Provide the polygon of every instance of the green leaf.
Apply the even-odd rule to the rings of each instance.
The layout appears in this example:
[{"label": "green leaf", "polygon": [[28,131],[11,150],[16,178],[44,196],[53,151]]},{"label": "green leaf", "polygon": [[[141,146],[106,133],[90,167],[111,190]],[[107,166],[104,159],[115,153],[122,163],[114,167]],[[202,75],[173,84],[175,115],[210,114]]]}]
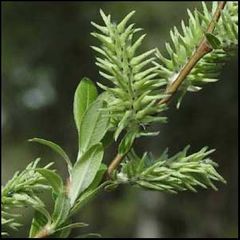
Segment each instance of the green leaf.
[{"label": "green leaf", "polygon": [[82,192],[91,184],[97,173],[100,167],[103,157],[103,147],[101,143],[98,143],[85,152],[75,164],[72,170],[72,180],[69,193],[69,196],[71,200],[71,205],[73,205],[75,201],[81,192]]},{"label": "green leaf", "polygon": [[107,170],[107,165],[103,163],[101,163],[99,170],[98,170],[96,175],[94,179],[90,185],[87,190],[92,190],[96,188],[102,180],[102,179],[104,175]]},{"label": "green leaf", "polygon": [[107,167],[105,164],[101,163],[100,167],[94,179],[88,188],[81,194],[76,203],[71,211],[71,215],[73,214],[81,208],[87,203],[93,199],[102,189],[107,183],[107,181],[98,186],[101,182],[105,172],[107,171]]},{"label": "green leaf", "polygon": [[44,215],[40,212],[36,210],[34,214],[34,215],[31,226],[29,233],[29,237],[32,238],[48,223],[48,220],[45,215]]},{"label": "green leaf", "polygon": [[107,131],[101,142],[102,142],[102,143],[105,149],[106,148],[112,143],[113,143],[114,139],[114,131]]},{"label": "green leaf", "polygon": [[57,193],[59,193],[63,191],[63,182],[61,178],[58,174],[53,171],[48,169],[38,168],[34,170],[38,172],[48,181],[48,184],[52,186],[53,190]]},{"label": "green leaf", "polygon": [[72,215],[79,211],[82,208],[93,199],[95,198],[97,194],[101,192],[103,189],[108,183],[107,181],[103,183],[102,184],[95,188],[90,188],[85,191],[79,198],[72,209],[70,214]]},{"label": "green leaf", "polygon": [[18,199],[24,201],[24,198],[27,204],[32,206],[35,210],[39,212],[43,215],[45,216],[45,217],[48,221],[49,222],[51,221],[51,217],[47,209],[46,209],[44,204],[41,199],[37,196],[30,197],[26,194],[21,193],[23,194],[18,194]]},{"label": "green leaf", "polygon": [[42,230],[44,226],[45,226],[51,222],[51,217],[48,212],[44,207],[43,205],[37,205],[32,207],[35,209],[34,217],[32,221],[31,227],[29,233],[29,237],[33,237],[36,236],[37,233]]},{"label": "green leaf", "polygon": [[221,44],[220,40],[215,36],[213,34],[209,33],[205,33],[206,38],[208,42],[212,47],[214,49],[216,49],[220,48]]},{"label": "green leaf", "polygon": [[[53,238],[67,238],[71,233],[71,229],[69,228],[61,230],[59,228],[54,230],[56,231],[50,236]],[[65,226],[69,225],[73,222],[70,221],[72,220],[68,218],[64,223]]]},{"label": "green leaf", "polygon": [[129,124],[129,120],[131,115],[132,115],[132,111],[128,110],[130,111],[126,111],[123,117],[119,123],[118,122],[118,127],[114,135],[114,139],[116,142],[118,138],[123,129]]},{"label": "green leaf", "polygon": [[91,103],[97,98],[98,93],[94,83],[89,79],[85,77],[80,81],[80,82],[75,92],[74,98],[73,109],[74,117],[76,126],[79,133],[80,133],[80,127],[83,116],[85,112],[88,108]]},{"label": "green leaf", "polygon": [[70,229],[84,227],[88,226],[88,224],[80,222],[76,222],[78,223],[73,223],[57,229],[56,232],[59,231],[66,231],[64,230]]},{"label": "green leaf", "polygon": [[132,132],[128,132],[124,137],[120,143],[118,150],[118,152],[120,155],[124,155],[130,150],[135,139],[138,133],[136,132],[138,131],[130,131]]},{"label": "green leaf", "polygon": [[86,152],[89,148],[95,144],[100,142],[104,136],[108,128],[109,124],[109,118],[105,111],[101,110],[104,106],[104,101],[102,100],[95,100],[97,101],[93,102],[84,115],[82,121],[80,128],[81,129],[80,140],[80,154]]},{"label": "green leaf", "polygon": [[68,156],[62,148],[58,145],[50,141],[39,138],[35,138],[27,140],[30,142],[35,142],[45,145],[49,147],[60,155],[64,158],[67,164],[69,171],[71,170],[72,166],[72,164]]},{"label": "green leaf", "polygon": [[54,211],[52,216],[53,224],[55,227],[56,228],[62,224],[67,220],[71,206],[70,204],[70,200],[66,194],[65,192],[61,192],[58,196],[56,202],[55,201]]}]

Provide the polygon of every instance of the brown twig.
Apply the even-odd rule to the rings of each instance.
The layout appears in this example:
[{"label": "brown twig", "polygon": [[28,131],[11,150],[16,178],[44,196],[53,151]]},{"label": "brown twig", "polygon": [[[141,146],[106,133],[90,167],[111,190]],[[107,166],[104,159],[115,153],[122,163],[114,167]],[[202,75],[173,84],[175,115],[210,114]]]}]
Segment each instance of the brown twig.
[{"label": "brown twig", "polygon": [[[203,36],[196,50],[193,54],[192,56],[182,69],[177,77],[172,83],[172,84],[167,87],[166,91],[167,97],[158,102],[158,104],[164,104],[168,103],[176,92],[187,76],[195,66],[199,60],[203,57],[208,53],[212,51],[212,48],[208,42],[205,36]],[[222,1],[218,3],[218,6],[214,14],[210,23],[209,24],[206,32],[208,33],[212,33],[214,29],[216,24],[221,16],[221,12],[224,8],[226,3],[226,1]],[[108,167],[107,174],[108,174],[108,178],[110,178],[113,171],[118,167],[125,155],[121,155],[117,154]]]},{"label": "brown twig", "polygon": [[121,162],[124,156],[124,155],[117,154],[108,167],[107,173],[107,177],[110,178],[111,174],[112,174],[113,170],[117,168]]}]

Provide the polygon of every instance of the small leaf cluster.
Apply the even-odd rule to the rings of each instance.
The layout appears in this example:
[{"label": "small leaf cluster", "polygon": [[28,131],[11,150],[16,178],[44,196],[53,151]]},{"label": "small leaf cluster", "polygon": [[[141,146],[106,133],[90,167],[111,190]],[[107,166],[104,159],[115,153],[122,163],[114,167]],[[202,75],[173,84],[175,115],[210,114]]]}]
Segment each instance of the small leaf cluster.
[{"label": "small leaf cluster", "polygon": [[[104,147],[106,147],[109,139],[103,139],[109,128],[109,116],[104,109],[105,103],[104,99],[104,94],[98,96],[97,90],[93,82],[87,78],[83,78],[80,82],[76,90],[74,97],[73,108],[74,118],[78,135],[78,144],[79,148],[76,160],[74,164],[62,147],[51,141],[40,138],[33,138],[28,141],[35,142],[46,146],[50,148],[55,152],[65,161],[68,171],[68,177],[66,181],[57,173],[53,170],[47,169],[52,163],[43,168],[37,166],[39,159],[30,164],[22,173],[17,172],[14,176],[5,186],[2,190],[2,224],[16,230],[21,225],[14,219],[18,216],[7,211],[13,206],[15,207],[32,206],[35,210],[35,212],[29,233],[29,237],[43,237],[47,236],[62,237],[67,237],[70,233],[72,228],[88,226],[84,223],[72,223],[71,217],[100,192],[108,183],[108,180],[100,184],[107,168],[102,162],[104,151]],[[38,192],[49,188],[52,192],[52,198],[54,202],[54,207],[51,214],[37,194]],[[7,234],[7,232],[3,232],[2,235]]]},{"label": "small leaf cluster", "polygon": [[67,237],[70,233],[72,228],[79,227],[84,227],[88,225],[84,223],[72,223],[71,219],[72,215],[78,211],[100,191],[107,182],[102,185],[99,185],[107,168],[102,162],[104,151],[104,147],[101,141],[104,137],[109,127],[109,117],[103,109],[105,103],[102,95],[98,95],[97,90],[92,81],[87,78],[83,78],[77,88],[74,97],[73,108],[74,118],[78,135],[78,144],[79,148],[76,161],[73,165],[71,160],[65,151],[58,145],[51,141],[38,138],[29,139],[30,142],[36,142],[49,147],[59,155],[66,163],[68,171],[68,177],[66,183],[59,174],[46,169],[35,169],[48,183],[51,186],[54,204],[54,208],[52,214],[44,214],[37,210],[33,219],[29,235],[31,237],[41,237],[45,234],[57,237]]},{"label": "small leaf cluster", "polygon": [[[1,206],[1,213],[2,217],[1,220],[3,228],[8,227],[12,229],[16,230],[22,225],[16,220],[21,216],[18,214],[12,213],[12,209],[17,208],[23,208],[31,206],[33,208],[46,215],[45,206],[42,200],[37,196],[42,192],[46,190],[51,189],[47,182],[41,174],[36,171],[38,164],[40,160],[39,158],[29,164],[22,172],[18,171],[13,176],[6,184],[2,189]],[[42,169],[47,170],[52,164],[51,162]],[[2,235],[7,235],[7,232],[2,231]]]},{"label": "small leaf cluster", "polygon": [[[226,184],[226,181],[219,175],[214,168],[218,165],[207,156],[215,150],[207,150],[206,146],[199,151],[192,154],[186,154],[190,146],[186,146],[182,151],[169,158],[166,149],[158,159],[154,160],[152,156],[148,154],[144,154],[142,158],[138,157],[136,153],[132,151],[126,156],[125,160],[122,164],[121,171],[115,173],[115,180],[112,185],[116,184],[127,183],[151,190],[154,190],[172,193],[176,193],[180,191],[188,190],[196,192],[196,187],[202,187],[204,188],[211,187],[215,190],[218,190],[212,181],[220,181]],[[108,186],[109,189],[112,186]]]},{"label": "small leaf cluster", "polygon": [[[69,196],[71,200],[72,207],[80,194],[85,191],[93,181],[99,170],[102,173],[101,164],[103,157],[104,151],[104,147],[102,141],[109,128],[109,117],[106,111],[107,110],[103,111],[105,104],[103,95],[98,96],[96,88],[93,82],[87,78],[83,78],[80,83],[75,93],[74,102],[74,117],[78,132],[79,138],[79,149],[77,159],[73,168],[70,174],[70,185]],[[85,111],[79,112],[80,108],[85,109]]]},{"label": "small leaf cluster", "polygon": [[205,35],[213,51],[204,56],[196,65],[188,75],[179,89],[180,95],[177,106],[179,107],[181,100],[187,91],[199,91],[205,83],[208,83],[217,81],[220,70],[226,59],[232,51],[231,48],[238,46],[238,4],[235,2],[228,2],[225,7],[219,20],[214,29],[213,34],[207,33],[207,28],[211,21],[214,13],[217,7],[218,2],[213,2],[211,11],[209,10],[204,2],[201,3],[203,8],[202,12],[196,9],[192,12],[188,9],[189,20],[187,25],[182,19],[181,24],[181,32],[175,27],[170,31],[171,43],[166,42],[166,49],[169,57],[164,57],[158,49],[156,54],[158,61],[153,62],[159,68],[155,71],[159,72],[160,77],[165,79],[170,85],[175,81],[181,70],[189,60],[203,37]]}]

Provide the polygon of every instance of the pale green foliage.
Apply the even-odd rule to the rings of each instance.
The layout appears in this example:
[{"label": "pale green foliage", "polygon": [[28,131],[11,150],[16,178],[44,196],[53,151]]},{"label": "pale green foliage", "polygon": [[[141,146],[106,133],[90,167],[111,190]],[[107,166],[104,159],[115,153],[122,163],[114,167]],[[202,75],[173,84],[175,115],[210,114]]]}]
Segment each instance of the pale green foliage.
[{"label": "pale green foliage", "polygon": [[36,142],[47,146],[57,153],[66,161],[68,168],[68,169],[70,173],[72,168],[72,164],[70,160],[70,159],[64,150],[58,145],[57,144],[47,140],[38,138],[32,138],[34,139],[30,139],[29,142]]},{"label": "pale green foliage", "polygon": [[135,138],[145,134],[145,126],[155,121],[165,122],[166,118],[155,115],[161,112],[165,109],[164,105],[154,104],[165,96],[159,88],[166,84],[166,81],[157,77],[158,73],[153,72],[158,68],[151,63],[155,58],[153,55],[155,49],[142,53],[137,53],[138,48],[140,47],[145,36],[145,33],[136,39],[135,34],[143,29],[133,27],[134,24],[126,25],[134,12],[129,13],[119,24],[113,23],[109,14],[107,17],[101,9],[100,13],[104,22],[104,27],[92,22],[92,23],[100,33],[92,33],[101,43],[101,47],[92,47],[99,55],[96,59],[96,64],[101,68],[100,75],[107,80],[111,82],[109,86],[98,83],[99,86],[111,94],[111,99],[108,103],[108,109],[111,115],[111,122],[116,128],[114,137],[116,141],[123,129],[127,129],[128,133]]},{"label": "pale green foliage", "polygon": [[[80,138],[80,129],[82,120],[84,115],[90,104],[96,100],[98,93],[97,95],[97,91],[96,87],[93,82],[89,79],[85,77],[80,82],[75,92],[74,97],[73,106],[73,110],[74,118],[79,137]],[[80,139],[79,140],[79,145],[80,143]]]},{"label": "pale green foliage", "polygon": [[[74,206],[71,210],[71,211],[70,215],[74,214],[84,207],[89,201],[90,201],[98,194],[102,191],[103,191],[104,187],[111,183],[111,181],[106,181],[101,184],[102,185],[91,187],[93,186],[89,186],[89,188],[80,195],[80,196],[74,205]],[[99,185],[99,182],[98,183]]]},{"label": "pale green foliage", "polygon": [[[6,185],[2,187],[1,208],[2,219],[1,219],[3,227],[6,225],[12,229],[16,230],[21,224],[17,222],[17,218],[21,215],[17,215],[11,212],[12,209],[17,208],[32,207],[43,213],[44,215],[48,215],[44,208],[44,204],[37,195],[47,189],[50,189],[50,187],[43,177],[39,173],[35,171],[40,160],[39,158],[27,165],[26,169],[21,172],[16,172],[12,178],[12,179],[8,181]],[[50,163],[42,169],[46,169],[50,167],[53,163]],[[4,234],[2,231],[2,235]]]},{"label": "pale green foliage", "polygon": [[[217,189],[213,182],[217,181],[226,182],[215,169],[217,165],[207,156],[214,150],[207,150],[206,146],[196,153],[187,155],[188,147],[174,156],[169,158],[166,151],[156,161],[149,153],[139,158],[132,148],[135,139],[142,136],[154,136],[159,132],[148,132],[147,127],[154,122],[166,123],[166,117],[160,115],[166,108],[166,104],[157,104],[160,100],[166,97],[166,85],[174,81],[182,67],[186,64],[201,40],[205,36],[213,51],[202,58],[192,70],[179,90],[183,95],[188,90],[199,90],[199,84],[215,81],[219,70],[217,63],[224,61],[231,48],[237,45],[237,4],[229,1],[213,33],[206,33],[206,29],[216,8],[216,2],[210,12],[203,2],[203,14],[195,10],[193,14],[189,11],[189,27],[182,22],[183,34],[179,33],[176,27],[170,32],[174,47],[167,43],[166,47],[170,58],[164,58],[156,48],[143,53],[136,53],[146,35],[135,38],[136,33],[142,29],[127,24],[134,12],[129,13],[119,24],[111,22],[110,15],[106,16],[101,9],[100,13],[104,22],[104,26],[92,23],[100,33],[92,33],[101,43],[101,47],[91,47],[101,55],[97,57],[97,64],[101,69],[100,74],[107,81],[105,85],[97,83],[105,91],[97,97],[97,90],[93,82],[84,77],[75,91],[73,106],[73,113],[78,135],[78,151],[75,163],[72,162],[64,150],[58,144],[37,137],[29,141],[40,143],[49,147],[56,152],[66,161],[69,174],[66,181],[53,170],[49,169],[50,163],[43,168],[37,167],[39,159],[30,164],[22,173],[17,172],[9,182],[2,189],[2,224],[16,230],[21,225],[15,220],[18,216],[11,213],[10,209],[14,207],[19,208],[30,206],[34,208],[35,212],[29,232],[29,237],[50,236],[61,238],[67,238],[71,232],[71,228],[88,226],[84,223],[72,223],[71,218],[101,191],[115,189],[119,184],[128,183],[146,189],[173,193],[186,190],[196,191],[197,187]],[[107,166],[102,163],[105,149],[113,140],[117,140],[123,131],[125,131],[118,146],[118,156],[125,156],[120,170],[115,170],[112,179],[105,180]],[[54,207],[50,214],[38,196],[39,192],[51,188]],[[156,56],[161,62],[156,62]],[[3,235],[8,233],[2,231]]]},{"label": "pale green foliage", "polygon": [[[155,61],[155,65],[158,66],[157,72],[159,73],[160,77],[165,79],[170,84],[175,80],[183,67],[188,61],[197,47],[204,35],[215,11],[217,6],[217,2],[213,2],[211,11],[209,10],[204,2],[202,2],[203,9],[201,12],[196,9],[192,12],[188,10],[189,20],[187,26],[182,19],[181,26],[182,28],[180,32],[175,26],[170,32],[171,40],[171,44],[167,42],[166,45],[166,49],[168,53],[168,57],[164,57],[157,49],[156,55],[159,61]],[[213,82],[217,81],[218,75],[222,66],[231,52],[231,48],[236,47],[238,43],[238,16],[237,14],[238,6],[237,2],[227,2],[225,7],[213,33],[220,43],[217,48],[203,57],[193,69],[184,81],[179,90],[181,97],[179,98],[178,105],[179,107],[180,102],[186,91],[199,91],[204,83]]]},{"label": "pale green foliage", "polygon": [[70,211],[71,205],[70,200],[66,194],[65,192],[60,192],[57,197],[56,200],[52,217],[52,219],[54,227],[55,228],[62,225],[67,219]]},{"label": "pale green foliage", "polygon": [[138,157],[134,151],[131,151],[126,157],[125,162],[122,163],[122,167],[120,172],[115,174],[116,179],[114,183],[127,183],[137,185],[146,189],[174,193],[179,191],[190,190],[195,192],[197,186],[205,188],[209,186],[216,190],[218,190],[213,183],[213,181],[220,181],[225,183],[225,181],[217,172],[214,167],[218,166],[207,156],[215,150],[207,150],[207,147],[202,148],[199,152],[188,155],[187,154],[189,147],[188,145],[186,148],[172,157],[168,158],[167,150],[163,152],[160,158],[154,160],[153,157],[148,154],[144,154],[142,158]]},{"label": "pale green foliage", "polygon": [[49,185],[51,186],[54,194],[59,194],[57,193],[62,192],[64,191],[63,187],[63,183],[62,179],[58,174],[51,170],[47,169],[40,168],[36,168],[35,171],[39,173],[47,180]]},{"label": "pale green foliage", "polygon": [[[99,184],[106,170],[106,166],[101,164],[103,157],[103,146],[101,141],[109,128],[109,116],[106,110],[103,110],[105,102],[104,94],[97,97],[97,92],[96,88],[91,80],[83,78],[76,90],[74,100],[74,118],[78,132],[79,144],[78,156],[74,165],[65,151],[57,144],[47,140],[36,138],[29,140],[31,142],[36,142],[47,146],[60,155],[67,163],[69,175],[66,186],[62,177],[52,170],[36,167],[38,160],[28,166],[24,172],[20,174],[16,173],[14,176],[2,190],[2,223],[14,229],[20,226],[15,220],[16,215],[7,212],[11,204],[17,207],[22,207],[26,205],[30,205],[36,210],[29,233],[30,238],[47,231],[48,235],[52,235],[56,237],[67,237],[70,233],[71,228],[87,226],[82,223],[72,223],[70,217],[87,202],[88,202],[103,188]],[[49,214],[45,207],[43,202],[37,197],[37,190],[51,189],[54,203],[53,214]]]},{"label": "pale green foliage", "polygon": [[100,143],[93,145],[89,150],[84,153],[76,163],[74,166],[72,173],[72,181],[69,196],[71,202],[71,206],[73,206],[75,201],[81,192],[82,192],[91,184],[94,179],[101,164],[101,162],[103,158],[103,147],[101,143]]},{"label": "pale green foliage", "polygon": [[109,126],[109,116],[106,110],[104,112],[103,110],[105,102],[101,94],[98,98],[97,90],[93,82],[89,78],[84,77],[80,82],[75,92],[73,106],[73,110],[75,123],[78,131],[79,141],[79,149],[78,153],[77,160],[78,161],[82,155],[84,153],[95,144],[99,143],[102,139],[107,131]]},{"label": "pale green foliage", "polygon": [[74,99],[73,107],[75,123],[76,123],[77,130],[80,132],[80,127],[83,116],[89,105],[95,100],[96,100],[98,93],[97,95],[97,90],[94,84],[91,80],[87,78],[83,78],[77,88],[75,92]]},{"label": "pale green foliage", "polygon": [[105,134],[108,129],[109,123],[109,118],[105,111],[101,110],[104,106],[104,101],[100,99],[97,99],[96,101],[91,104],[86,112],[83,117],[80,127],[80,131],[79,154],[78,158],[79,157],[90,148],[101,141]]}]

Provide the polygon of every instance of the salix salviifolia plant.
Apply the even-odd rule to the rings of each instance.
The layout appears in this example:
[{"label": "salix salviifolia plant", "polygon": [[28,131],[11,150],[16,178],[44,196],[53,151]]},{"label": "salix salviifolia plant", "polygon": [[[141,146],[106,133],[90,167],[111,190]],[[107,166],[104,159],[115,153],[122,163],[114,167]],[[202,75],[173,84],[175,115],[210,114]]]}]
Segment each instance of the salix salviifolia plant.
[{"label": "salix salviifolia plant", "polygon": [[[145,136],[154,136],[159,132],[149,132],[149,127],[153,122],[166,123],[165,111],[172,97],[177,93],[178,107],[186,91],[198,91],[205,83],[216,81],[219,68],[234,51],[238,42],[238,31],[237,2],[214,2],[210,11],[203,2],[203,10],[188,11],[189,19],[188,24],[181,22],[181,31],[175,27],[170,32],[172,42],[165,45],[169,56],[165,57],[155,48],[146,52],[139,51],[145,35],[136,36],[143,30],[128,22],[135,12],[130,13],[119,23],[112,22],[111,17],[100,10],[104,25],[92,24],[97,31],[91,34],[100,41],[100,46],[91,46],[97,53],[96,64],[100,69],[101,80],[96,84],[104,90],[99,96],[95,84],[87,78],[83,78],[76,89],[73,106],[74,118],[78,134],[79,150],[74,164],[63,149],[53,142],[38,138],[29,141],[41,143],[53,149],[65,160],[69,175],[67,179],[63,179],[57,172],[48,166],[44,167],[37,167],[39,159],[32,163],[21,173],[16,173],[12,179],[2,188],[2,224],[14,229],[18,228],[17,216],[10,212],[12,207],[32,206],[36,211],[30,228],[29,237],[39,238],[48,236],[59,237],[68,237],[74,227],[85,227],[86,223],[72,223],[72,216],[77,213],[94,197],[99,193],[105,190],[113,190],[120,184],[128,184],[150,190],[172,193],[188,190],[196,191],[198,187],[211,187],[217,191],[214,181],[226,182],[216,170],[217,164],[208,156],[215,150],[210,150],[206,147],[195,153],[188,154],[189,145],[175,155],[169,158],[166,149],[159,158],[154,159],[149,152],[140,157],[134,150],[135,139]],[[104,152],[113,141],[119,142],[116,156],[108,166],[103,162]],[[47,189],[51,191],[54,204],[54,210],[50,214],[43,202],[39,197],[39,192]]]}]

